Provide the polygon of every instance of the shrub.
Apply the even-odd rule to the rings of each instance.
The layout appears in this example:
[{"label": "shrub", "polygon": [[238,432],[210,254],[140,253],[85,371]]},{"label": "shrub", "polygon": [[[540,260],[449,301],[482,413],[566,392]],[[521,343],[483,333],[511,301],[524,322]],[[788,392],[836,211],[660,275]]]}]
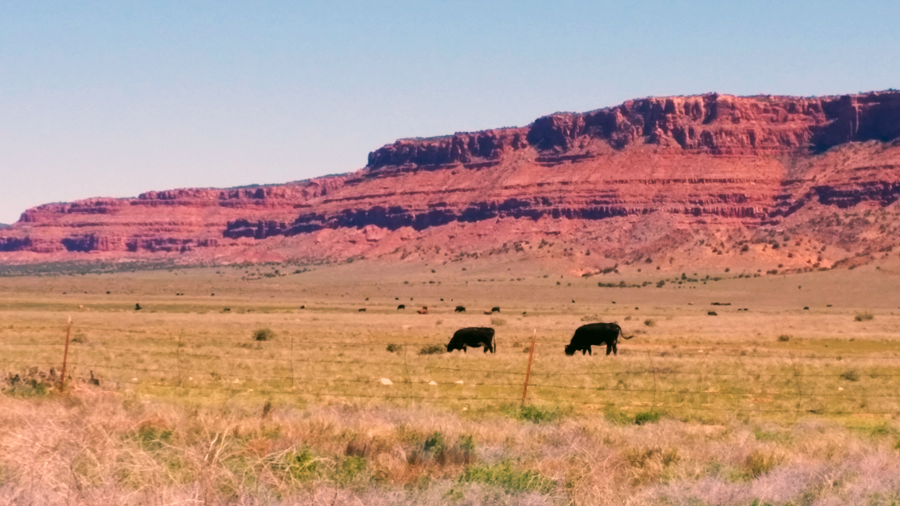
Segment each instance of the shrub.
[{"label": "shrub", "polygon": [[281,464],[273,467],[279,468],[293,479],[301,481],[309,480],[315,477],[317,469],[317,460],[307,447],[287,453],[284,458]]},{"label": "shrub", "polygon": [[872,320],[874,317],[874,315],[868,312],[863,312],[861,313],[857,313],[854,318],[855,321],[859,322]]},{"label": "shrub", "polygon": [[651,319],[646,319],[644,322],[645,325],[649,327],[655,327],[656,325],[656,324],[655,320]]},{"label": "shrub", "polygon": [[778,336],[777,341],[781,342],[785,342],[789,341],[791,337],[790,335],[783,334]]},{"label": "shrub", "polygon": [[644,424],[657,422],[662,418],[662,413],[657,411],[651,410],[637,413],[634,418],[634,423],[637,425],[644,425]]},{"label": "shrub", "polygon": [[356,456],[350,456],[341,462],[341,464],[336,473],[335,478],[338,483],[349,483],[365,472],[367,463],[364,457]]},{"label": "shrub", "polygon": [[275,333],[271,329],[267,328],[261,328],[253,331],[253,336],[254,340],[259,341],[269,341],[275,339]]},{"label": "shrub", "polygon": [[506,415],[518,420],[528,421],[534,423],[547,423],[555,421],[561,418],[565,413],[558,409],[545,408],[529,405],[524,406],[507,406],[501,410]]},{"label": "shrub", "polygon": [[398,352],[402,349],[402,345],[398,345],[392,343],[387,346],[386,350],[391,353]]},{"label": "shrub", "polygon": [[842,379],[853,382],[859,381],[860,377],[858,371],[851,369],[840,374],[839,377]]},{"label": "shrub", "polygon": [[501,318],[491,318],[491,324],[495,326],[502,326],[506,324],[506,320],[505,320]]},{"label": "shrub", "polygon": [[422,348],[419,353],[421,355],[425,355],[445,353],[446,349],[444,346],[438,345],[430,345]]},{"label": "shrub", "polygon": [[758,477],[768,473],[776,467],[780,460],[776,455],[769,453],[764,453],[756,450],[747,457],[744,462],[744,468],[750,478],[758,478]]},{"label": "shrub", "polygon": [[440,430],[430,434],[419,449],[414,449],[407,457],[408,463],[414,465],[432,461],[442,466],[449,464],[454,465],[474,463],[476,459],[475,452],[475,444],[473,438],[468,435],[461,436],[454,445],[448,444]]}]

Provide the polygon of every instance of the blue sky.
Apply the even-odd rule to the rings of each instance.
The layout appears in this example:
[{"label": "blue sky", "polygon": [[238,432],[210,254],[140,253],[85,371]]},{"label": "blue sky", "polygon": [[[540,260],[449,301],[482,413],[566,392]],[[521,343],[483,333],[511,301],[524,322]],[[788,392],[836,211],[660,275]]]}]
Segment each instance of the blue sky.
[{"label": "blue sky", "polygon": [[0,0],[0,222],[14,222],[25,208],[43,203],[99,196],[133,196],[148,190],[193,186],[214,187],[284,182],[357,169],[365,165],[368,152],[401,137],[428,136],[530,123],[535,117],[561,110],[582,111],[613,105],[633,97],[703,93],[827,95],[900,87],[900,2],[774,2],[667,1],[599,2],[577,1],[316,2],[214,1],[24,2]]}]

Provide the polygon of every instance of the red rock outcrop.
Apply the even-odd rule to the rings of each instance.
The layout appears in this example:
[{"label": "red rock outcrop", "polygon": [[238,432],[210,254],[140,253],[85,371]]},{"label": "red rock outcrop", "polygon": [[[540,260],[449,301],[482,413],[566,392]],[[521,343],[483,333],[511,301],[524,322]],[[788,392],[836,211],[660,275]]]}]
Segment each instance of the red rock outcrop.
[{"label": "red rock outcrop", "polygon": [[[856,224],[850,233],[822,229],[822,213],[846,214],[859,207],[889,210],[900,194],[900,92],[891,91],[833,97],[805,98],[774,96],[738,97],[718,94],[642,99],[586,113],[559,113],[536,119],[532,125],[426,139],[403,139],[369,153],[368,166],[352,174],[273,186],[232,189],[187,189],[145,193],[134,199],[90,199],[67,204],[50,204],[27,210],[18,223],[0,233],[0,262],[35,262],[64,259],[117,259],[178,258],[187,262],[343,258],[358,256],[427,255],[449,257],[488,251],[510,251],[510,244],[549,237],[614,259],[680,252],[691,256],[707,249],[735,253],[719,236],[731,236],[731,242],[763,243],[775,232],[806,236],[810,245],[838,244],[844,250],[809,265],[826,265],[846,256],[890,247],[896,240],[894,219]],[[714,239],[722,246],[708,248]]]}]

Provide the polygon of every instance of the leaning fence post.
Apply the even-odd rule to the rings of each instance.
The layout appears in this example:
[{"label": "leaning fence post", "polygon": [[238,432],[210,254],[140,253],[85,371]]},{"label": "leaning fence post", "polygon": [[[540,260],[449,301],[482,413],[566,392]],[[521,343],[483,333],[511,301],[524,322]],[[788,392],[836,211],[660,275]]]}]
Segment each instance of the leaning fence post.
[{"label": "leaning fence post", "polygon": [[290,340],[290,370],[291,390],[294,391],[294,355],[293,336],[291,333]]},{"label": "leaning fence post", "polygon": [[657,392],[658,390],[656,374],[656,370],[653,363],[651,351],[648,348],[647,353],[648,359],[653,380],[653,398],[651,406],[651,412],[655,411],[656,404],[657,400]]},{"label": "leaning fence post", "polygon": [[526,400],[527,392],[534,353],[536,333],[536,329],[534,329],[530,348],[529,353],[529,357],[523,391],[522,403],[523,407]]},{"label": "leaning fence post", "polygon": [[179,334],[176,346],[176,357],[178,372],[178,386],[182,387],[183,385],[182,366],[181,361],[181,348],[182,346],[183,328]]},{"label": "leaning fence post", "polygon": [[66,374],[67,358],[70,340],[71,318],[69,316],[67,324],[64,352],[59,389],[61,393],[65,386]]}]

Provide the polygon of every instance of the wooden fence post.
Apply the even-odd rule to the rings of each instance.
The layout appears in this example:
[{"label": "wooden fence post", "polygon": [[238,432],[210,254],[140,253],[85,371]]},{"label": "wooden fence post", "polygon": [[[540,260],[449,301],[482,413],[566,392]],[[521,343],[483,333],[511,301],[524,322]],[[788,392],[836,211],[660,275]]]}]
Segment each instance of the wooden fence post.
[{"label": "wooden fence post", "polygon": [[526,400],[527,394],[527,390],[529,382],[535,346],[536,329],[534,329],[530,348],[529,353],[529,357],[523,391],[522,404],[524,406]]},{"label": "wooden fence post", "polygon": [[60,383],[59,388],[60,392],[64,391],[66,378],[67,358],[70,340],[71,318],[69,316],[67,326],[63,361],[62,366]]}]

